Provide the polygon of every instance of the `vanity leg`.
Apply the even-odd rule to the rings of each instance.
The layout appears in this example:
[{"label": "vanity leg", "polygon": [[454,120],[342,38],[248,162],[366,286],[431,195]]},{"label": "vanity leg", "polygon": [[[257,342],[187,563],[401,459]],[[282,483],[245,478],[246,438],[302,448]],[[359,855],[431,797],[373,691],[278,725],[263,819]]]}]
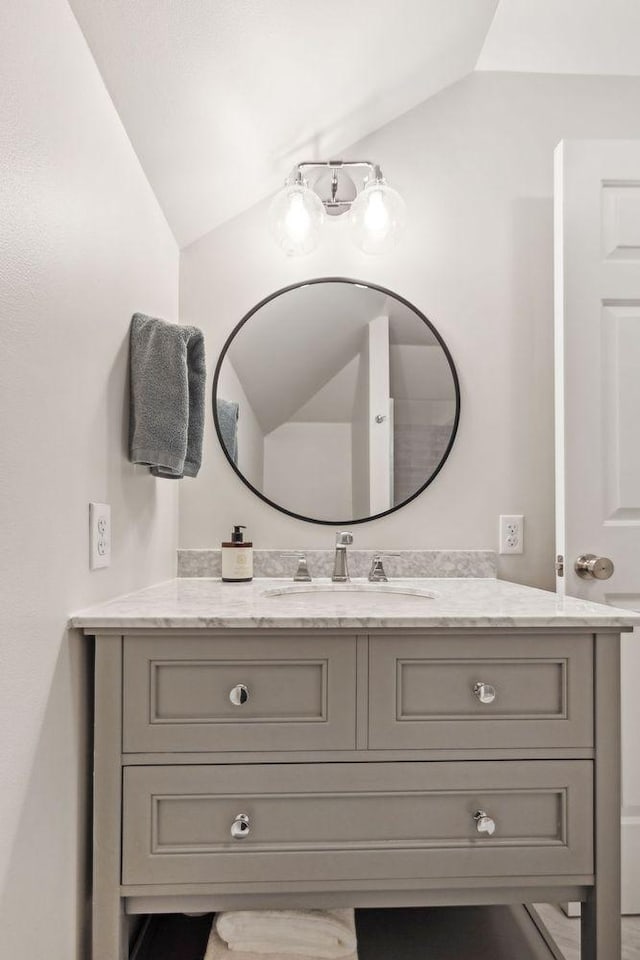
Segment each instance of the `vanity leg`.
[{"label": "vanity leg", "polygon": [[117,636],[96,636],[95,647],[94,770],[93,793],[93,883],[92,906],[92,960],[126,960],[128,956],[127,929],[120,892],[121,804],[121,728],[122,706],[121,683],[122,638]]},{"label": "vanity leg", "polygon": [[620,785],[620,639],[618,635],[600,634],[595,636],[595,797],[595,824],[594,843],[595,865],[595,885],[583,906],[581,924],[581,960],[619,960],[621,952],[620,853],[621,796]]}]

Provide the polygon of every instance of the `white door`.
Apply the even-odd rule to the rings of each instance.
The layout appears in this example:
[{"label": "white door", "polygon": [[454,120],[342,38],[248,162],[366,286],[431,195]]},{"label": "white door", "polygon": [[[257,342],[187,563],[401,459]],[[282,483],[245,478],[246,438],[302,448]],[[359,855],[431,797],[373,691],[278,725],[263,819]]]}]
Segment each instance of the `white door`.
[{"label": "white door", "polygon": [[[564,576],[557,579],[558,592],[640,611],[640,141],[565,141],[557,147],[555,160],[556,465],[557,551],[564,559]],[[640,914],[640,637],[638,630],[622,638],[622,797],[623,912]],[[605,580],[591,574],[609,574],[606,563],[599,563],[581,579],[574,566],[578,557],[587,554],[612,560],[615,571]]]}]

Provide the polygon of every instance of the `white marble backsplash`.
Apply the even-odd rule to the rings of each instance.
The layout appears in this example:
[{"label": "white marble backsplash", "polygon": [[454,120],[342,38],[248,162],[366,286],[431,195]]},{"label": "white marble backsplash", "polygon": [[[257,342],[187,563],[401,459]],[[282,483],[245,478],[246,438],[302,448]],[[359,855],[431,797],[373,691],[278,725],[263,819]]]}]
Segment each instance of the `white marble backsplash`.
[{"label": "white marble backsplash", "polygon": [[[497,571],[496,552],[488,550],[393,550],[398,556],[383,557],[384,568],[390,578],[495,578]],[[179,578],[221,577],[221,549],[178,549],[177,574]],[[298,564],[295,558],[283,558],[281,553],[294,551],[266,549],[254,549],[254,578],[292,578]],[[334,549],[319,550],[300,550],[306,556],[311,578],[326,578],[331,576],[334,562]],[[362,578],[368,575],[373,556],[380,551],[348,548],[349,574],[354,578]]]}]

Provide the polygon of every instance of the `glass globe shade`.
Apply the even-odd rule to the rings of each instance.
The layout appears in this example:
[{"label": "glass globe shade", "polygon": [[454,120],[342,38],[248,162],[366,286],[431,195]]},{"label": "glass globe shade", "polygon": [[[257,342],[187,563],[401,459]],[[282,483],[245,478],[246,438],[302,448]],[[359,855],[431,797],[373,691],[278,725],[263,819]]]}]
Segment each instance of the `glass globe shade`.
[{"label": "glass globe shade", "polygon": [[304,255],[315,249],[319,241],[320,230],[324,221],[324,208],[320,199],[305,183],[298,181],[287,185],[275,195],[271,203],[268,216],[271,233],[278,244],[288,256]]},{"label": "glass globe shade", "polygon": [[381,180],[374,180],[363,189],[352,205],[350,213],[351,233],[353,240],[362,251],[369,254],[379,254],[388,251],[394,244],[404,225],[405,219],[405,203],[399,193]]}]

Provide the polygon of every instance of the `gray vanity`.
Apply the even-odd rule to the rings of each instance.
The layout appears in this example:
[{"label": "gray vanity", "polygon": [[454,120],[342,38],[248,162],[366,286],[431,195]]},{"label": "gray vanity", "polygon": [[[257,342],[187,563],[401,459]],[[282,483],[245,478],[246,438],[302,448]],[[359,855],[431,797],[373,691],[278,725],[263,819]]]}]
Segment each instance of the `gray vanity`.
[{"label": "gray vanity", "polygon": [[[634,618],[625,612],[491,579],[394,580],[407,594],[340,590],[295,593],[281,580],[228,586],[212,579],[177,579],[78,614],[71,622],[95,638],[94,960],[128,957],[125,915],[262,907],[349,905],[367,907],[522,904],[540,901],[583,901],[583,960],[615,960],[619,955],[619,632],[631,628]],[[540,936],[540,956],[555,956]]]}]

